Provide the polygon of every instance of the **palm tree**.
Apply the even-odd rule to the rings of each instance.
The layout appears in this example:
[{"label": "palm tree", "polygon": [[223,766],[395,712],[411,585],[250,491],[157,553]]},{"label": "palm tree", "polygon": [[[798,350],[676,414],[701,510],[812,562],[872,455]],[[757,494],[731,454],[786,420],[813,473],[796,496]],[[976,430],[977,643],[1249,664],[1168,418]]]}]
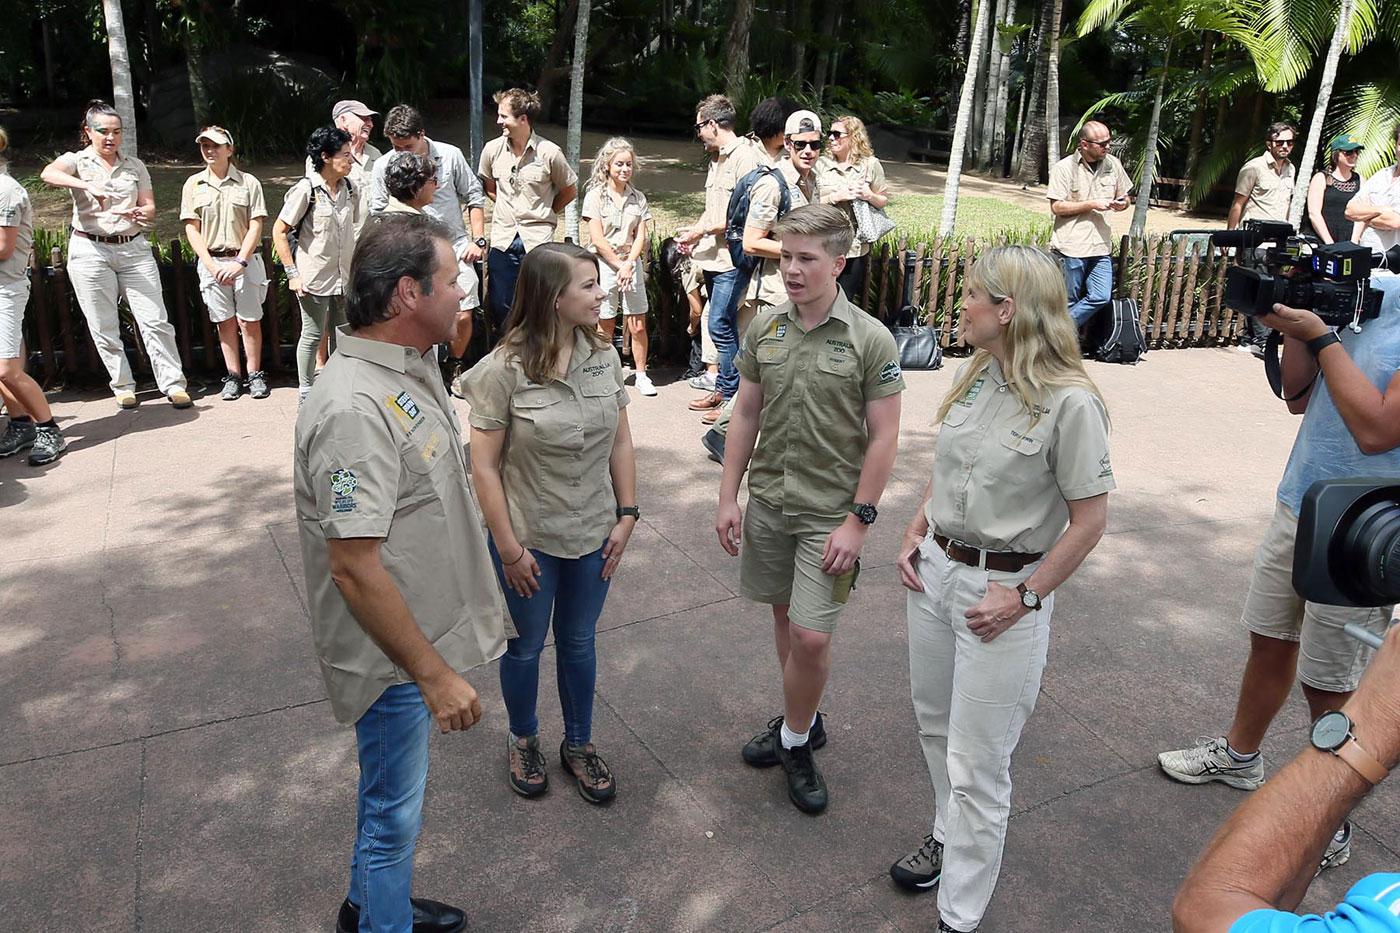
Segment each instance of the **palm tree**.
[{"label": "palm tree", "polygon": [[725,82],[726,92],[730,99],[736,101],[741,98],[748,79],[750,37],[754,15],[754,0],[737,0],[726,41]]},{"label": "palm tree", "polygon": [[1063,0],[1051,0],[1052,6],[1049,30],[1049,52],[1045,94],[1045,126],[1047,153],[1047,168],[1054,165],[1059,158],[1062,151],[1063,141],[1060,136],[1060,106],[1059,83],[1060,37],[1063,8]]},{"label": "palm tree", "polygon": [[939,236],[949,236],[954,229],[961,171],[966,150],[969,125],[971,120],[974,87],[979,69],[981,54],[990,19],[989,8],[992,0],[978,0],[970,52],[962,86],[952,144],[939,229]]},{"label": "palm tree", "polygon": [[111,62],[114,106],[123,122],[122,152],[134,156],[138,155],[138,137],[130,61],[120,0],[103,0],[103,10],[108,37],[109,55]]},{"label": "palm tree", "polygon": [[[575,41],[571,72],[570,100],[566,144],[566,159],[577,173],[580,163],[583,81],[587,54],[589,22],[591,7],[591,0],[578,0],[578,9],[575,30]],[[577,195],[565,208],[565,237],[575,243],[579,243],[579,199]],[[577,189],[583,191],[584,185],[580,184]]]},{"label": "palm tree", "polygon": [[[1343,46],[1353,38],[1349,33],[1354,13],[1360,5],[1362,14],[1373,13],[1372,0],[1341,0],[1336,29],[1331,38],[1312,118],[1309,123],[1307,138],[1298,171],[1288,217],[1289,223],[1296,227],[1300,224],[1306,203],[1307,192],[1321,139],[1323,127]],[[1371,24],[1374,35],[1374,19]]]}]

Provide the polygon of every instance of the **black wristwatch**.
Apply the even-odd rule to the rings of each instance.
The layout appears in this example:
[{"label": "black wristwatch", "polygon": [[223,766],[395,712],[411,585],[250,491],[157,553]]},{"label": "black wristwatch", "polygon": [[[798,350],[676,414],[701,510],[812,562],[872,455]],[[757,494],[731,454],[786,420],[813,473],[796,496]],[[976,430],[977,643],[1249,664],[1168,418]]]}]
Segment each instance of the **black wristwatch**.
[{"label": "black wristwatch", "polygon": [[1317,358],[1321,351],[1332,344],[1340,342],[1340,338],[1335,331],[1329,331],[1319,336],[1311,339],[1304,343],[1314,358]]},{"label": "black wristwatch", "polygon": [[856,503],[849,509],[850,513],[856,516],[861,523],[867,526],[873,524],[876,520],[879,512],[873,504],[865,503]]},{"label": "black wristwatch", "polygon": [[640,517],[640,511],[638,507],[634,506],[630,506],[624,507],[620,506],[616,508],[616,518],[620,520],[622,517],[629,516],[639,521]]},{"label": "black wristwatch", "polygon": [[1021,601],[1023,606],[1033,611],[1039,611],[1042,607],[1042,600],[1038,593],[1028,588],[1024,582],[1017,585],[1017,591],[1020,595]]},{"label": "black wristwatch", "polygon": [[474,240],[476,246],[480,248],[485,249],[488,244],[488,240],[484,237],[479,237]]}]

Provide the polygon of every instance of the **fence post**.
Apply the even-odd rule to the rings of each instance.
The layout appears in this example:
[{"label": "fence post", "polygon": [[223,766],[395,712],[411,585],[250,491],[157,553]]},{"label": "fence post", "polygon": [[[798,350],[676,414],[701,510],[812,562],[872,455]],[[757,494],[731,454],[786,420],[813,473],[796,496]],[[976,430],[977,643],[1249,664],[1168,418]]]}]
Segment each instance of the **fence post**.
[{"label": "fence post", "polygon": [[[64,370],[70,374],[77,374],[78,368],[76,339],[73,333],[71,307],[71,293],[62,251],[60,247],[53,247],[50,256],[50,267],[52,271],[56,298],[56,312],[58,317],[60,337],[65,353]],[[90,339],[86,343],[86,352],[90,368],[100,368],[95,346]]]},{"label": "fence post", "polygon": [[1182,311],[1183,321],[1181,338],[1177,346],[1183,347],[1198,346],[1200,342],[1201,326],[1204,314],[1204,301],[1198,301],[1196,286],[1201,267],[1200,243],[1193,243],[1190,249],[1188,258],[1189,268],[1185,290],[1184,306]]},{"label": "fence post", "polygon": [[34,307],[35,327],[39,341],[44,371],[44,382],[49,383],[57,376],[57,367],[53,344],[53,322],[49,317],[46,291],[47,285],[45,270],[41,264],[38,252],[31,252],[30,261],[30,269]]},{"label": "fence post", "polygon": [[1175,251],[1172,255],[1169,280],[1169,301],[1162,338],[1163,344],[1180,345],[1176,335],[1176,330],[1182,296],[1182,290],[1185,284],[1186,276],[1185,263],[1186,241],[1183,237],[1177,242]]},{"label": "fence post", "polygon": [[[276,373],[281,371],[280,352],[280,331],[277,270],[272,261],[272,252],[269,237],[263,237],[260,244],[260,250],[265,272],[268,276],[268,284],[264,300],[264,319],[266,326],[264,331],[263,354],[265,359],[271,354],[270,366],[261,360],[255,362],[257,366]],[[249,361],[250,369],[254,366],[254,361]]]},{"label": "fence post", "polygon": [[177,339],[183,366],[187,372],[193,368],[193,362],[190,329],[186,303],[186,294],[184,278],[180,273],[180,252],[178,240],[173,240],[169,244],[170,248],[173,300],[173,310],[176,320]]}]

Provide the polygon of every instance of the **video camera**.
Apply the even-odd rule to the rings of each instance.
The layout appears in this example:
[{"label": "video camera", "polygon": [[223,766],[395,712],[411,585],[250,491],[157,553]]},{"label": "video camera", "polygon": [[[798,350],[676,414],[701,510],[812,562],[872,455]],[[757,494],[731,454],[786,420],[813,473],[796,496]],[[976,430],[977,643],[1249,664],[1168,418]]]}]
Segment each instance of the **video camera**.
[{"label": "video camera", "polygon": [[1400,478],[1327,479],[1313,484],[1305,495],[1300,509],[1292,575],[1293,588],[1308,601],[1331,605],[1369,607],[1386,606],[1400,602]]},{"label": "video camera", "polygon": [[1239,229],[1213,232],[1210,239],[1216,247],[1236,247],[1239,263],[1227,270],[1224,301],[1230,309],[1252,317],[1270,312],[1275,303],[1312,311],[1331,327],[1349,326],[1358,332],[1362,322],[1378,316],[1384,294],[1369,285],[1372,272],[1379,270],[1400,270],[1400,245],[1382,254],[1349,242],[1325,244],[1313,236],[1298,235],[1289,223],[1247,219]]}]

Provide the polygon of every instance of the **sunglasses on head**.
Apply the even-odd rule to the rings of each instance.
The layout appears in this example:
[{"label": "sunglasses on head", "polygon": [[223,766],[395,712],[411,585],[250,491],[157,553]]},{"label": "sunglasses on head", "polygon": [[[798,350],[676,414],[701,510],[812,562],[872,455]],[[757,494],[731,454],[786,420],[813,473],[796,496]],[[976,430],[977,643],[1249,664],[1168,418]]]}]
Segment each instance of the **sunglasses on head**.
[{"label": "sunglasses on head", "polygon": [[800,150],[803,149],[810,149],[815,151],[819,151],[822,145],[820,140],[809,140],[805,141],[789,140],[794,149]]}]

